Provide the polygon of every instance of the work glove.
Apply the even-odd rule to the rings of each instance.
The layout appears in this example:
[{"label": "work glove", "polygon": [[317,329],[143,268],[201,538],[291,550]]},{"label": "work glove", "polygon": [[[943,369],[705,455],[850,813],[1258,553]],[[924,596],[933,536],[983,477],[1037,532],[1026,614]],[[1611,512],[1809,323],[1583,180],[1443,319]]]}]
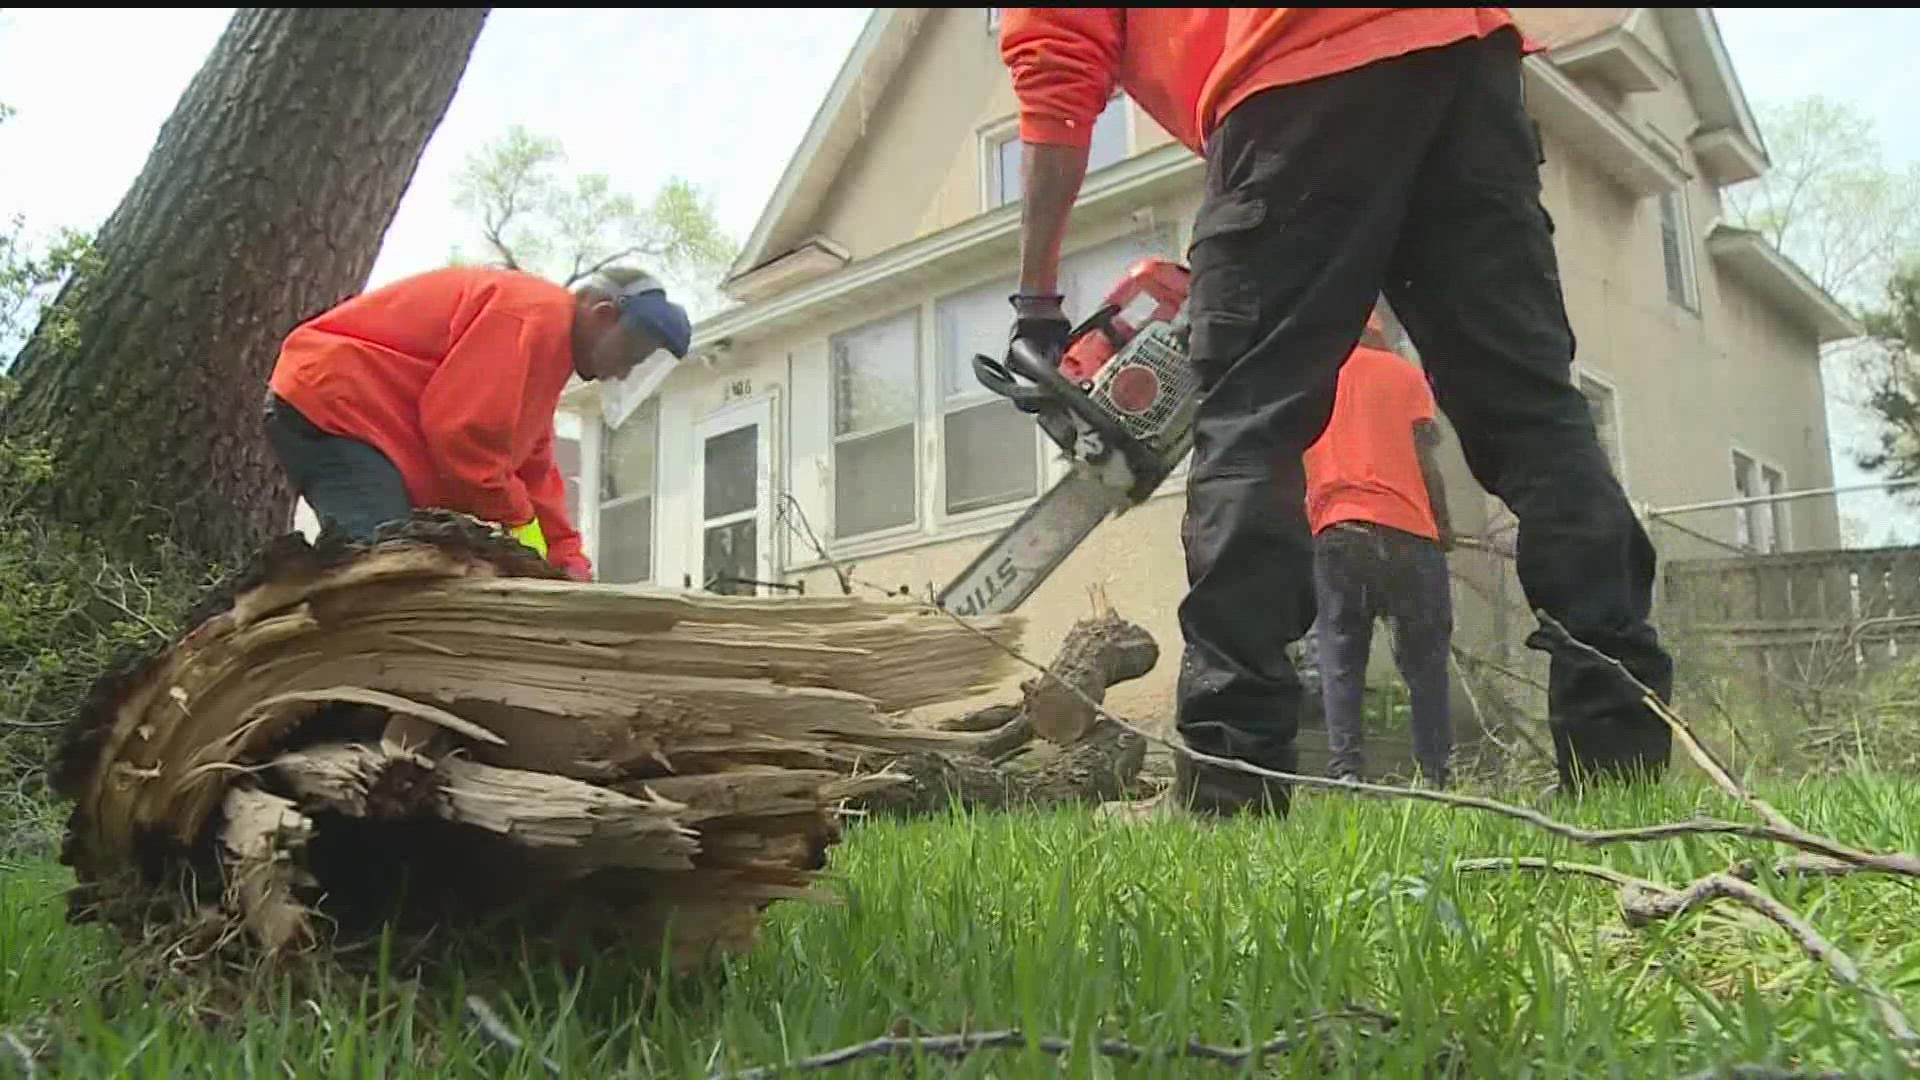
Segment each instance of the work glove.
[{"label": "work glove", "polygon": [[1008,343],[1023,340],[1045,357],[1057,365],[1067,345],[1072,326],[1063,311],[1063,297],[1057,294],[1047,295],[1016,294],[1009,298],[1015,312],[1015,319]]},{"label": "work glove", "polygon": [[[1011,347],[1013,342],[1024,341],[1050,363],[1057,367],[1067,346],[1072,327],[1063,311],[1063,297],[1059,295],[1035,295],[1015,294],[1009,298],[1015,312],[1015,319],[1009,338],[1009,371],[1011,371]],[[1016,397],[1012,401],[1020,411],[1036,415],[1042,409],[1038,402]]]},{"label": "work glove", "polygon": [[510,528],[508,533],[521,543],[537,552],[544,559],[548,554],[548,547],[537,517],[524,524]]}]

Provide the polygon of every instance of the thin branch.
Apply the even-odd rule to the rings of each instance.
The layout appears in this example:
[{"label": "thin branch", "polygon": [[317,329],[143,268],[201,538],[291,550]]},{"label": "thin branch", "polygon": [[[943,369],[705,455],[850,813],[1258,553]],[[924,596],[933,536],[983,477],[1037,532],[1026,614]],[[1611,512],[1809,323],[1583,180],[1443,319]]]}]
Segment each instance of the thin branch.
[{"label": "thin branch", "polygon": [[[482,1034],[510,1054],[517,1054],[526,1049],[523,1041],[511,1032],[486,1002],[477,995],[468,995],[465,1003],[470,1014],[475,1020]],[[560,1076],[564,1073],[559,1065],[543,1055],[535,1055],[549,1075]]]},{"label": "thin branch", "polygon": [[1558,872],[1597,879],[1621,889],[1639,888],[1659,892],[1668,891],[1666,886],[1648,879],[1635,877],[1600,865],[1556,860],[1538,857],[1497,857],[1456,861],[1453,865],[1454,870],[1465,873],[1519,869],[1544,872]]},{"label": "thin branch", "polygon": [[23,1071],[24,1076],[31,1080],[37,1076],[37,1064],[33,1052],[10,1030],[0,1030],[0,1047],[4,1047],[17,1061]]},{"label": "thin branch", "polygon": [[[1920,859],[1905,854],[1879,855],[1857,852],[1829,840],[1771,826],[1703,818],[1643,827],[1602,830],[1583,829],[1529,809],[1485,798],[1429,789],[1398,787],[1273,770],[1238,759],[1221,757],[1199,751],[1138,726],[1111,713],[1088,694],[1054,675],[1049,669],[939,605],[915,599],[912,603],[945,616],[1028,668],[1062,686],[1101,718],[1136,736],[1196,762],[1303,787],[1390,798],[1430,802],[1454,808],[1474,809],[1522,821],[1553,835],[1589,846],[1661,840],[1684,836],[1724,835],[1779,843],[1892,874],[1920,877]],[[856,583],[885,595],[899,596],[856,577]]]},{"label": "thin branch", "polygon": [[588,266],[584,270],[580,269],[580,260],[576,255],[575,271],[565,284],[569,286],[582,279],[590,276],[612,265],[621,259],[636,255],[649,254],[649,250],[646,246],[637,245],[622,249]]},{"label": "thin branch", "polygon": [[1717,898],[1733,900],[1772,920],[1790,935],[1811,958],[1827,967],[1836,979],[1869,999],[1894,1039],[1910,1047],[1920,1045],[1920,1039],[1896,1000],[1865,977],[1853,959],[1788,907],[1744,881],[1727,874],[1713,874],[1694,883],[1686,889],[1666,897],[1645,896],[1632,913],[1649,921],[1676,916]]},{"label": "thin branch", "polygon": [[1648,687],[1617,660],[1575,637],[1543,610],[1535,613],[1544,628],[1564,645],[1584,652],[1609,664],[1642,693],[1645,706],[1668,725],[1692,757],[1725,793],[1749,806],[1768,823],[1768,830],[1776,841],[1843,862],[1905,876],[1920,877],[1920,858],[1902,853],[1880,854],[1864,852],[1803,830],[1773,806],[1747,791],[1694,735],[1689,726]]},{"label": "thin branch", "polygon": [[1796,1068],[1781,1068],[1774,1065],[1716,1065],[1712,1068],[1702,1068],[1697,1072],[1689,1072],[1679,1080],[1847,1080],[1846,1072],[1802,1072]]},{"label": "thin branch", "polygon": [[[1018,1028],[992,1031],[928,1036],[883,1037],[779,1065],[757,1067],[739,1072],[716,1071],[712,1076],[746,1080],[761,1080],[785,1074],[824,1071],[875,1058],[910,1059],[917,1054],[957,1061],[982,1051],[1031,1047],[1053,1057],[1066,1057],[1075,1049],[1072,1041],[1053,1036],[1030,1037]],[[1144,1048],[1122,1040],[1102,1040],[1091,1047],[1100,1056],[1136,1062],[1192,1058],[1238,1068],[1296,1049],[1300,1037],[1286,1034],[1252,1048],[1220,1047],[1192,1041],[1180,1046],[1158,1049]],[[1371,1022],[1388,1031],[1397,1024],[1394,1018],[1370,1009],[1358,1008],[1318,1015],[1301,1026],[1310,1027],[1336,1021]]]},{"label": "thin branch", "polygon": [[102,575],[97,575],[94,584],[94,589],[96,596],[115,608],[131,619],[139,623],[163,642],[171,640],[171,635],[155,623],[151,618],[133,611],[122,601],[110,595],[102,584]]},{"label": "thin branch", "polygon": [[1567,873],[1596,878],[1617,886],[1622,914],[1630,925],[1638,926],[1678,917],[1719,899],[1730,900],[1761,914],[1787,932],[1810,958],[1826,967],[1837,980],[1867,998],[1892,1036],[1906,1047],[1920,1046],[1920,1038],[1895,999],[1865,977],[1854,960],[1790,908],[1731,873],[1712,873],[1678,889],[1593,865],[1555,862],[1541,858],[1472,859],[1455,865],[1462,871],[1480,871],[1506,868]]}]

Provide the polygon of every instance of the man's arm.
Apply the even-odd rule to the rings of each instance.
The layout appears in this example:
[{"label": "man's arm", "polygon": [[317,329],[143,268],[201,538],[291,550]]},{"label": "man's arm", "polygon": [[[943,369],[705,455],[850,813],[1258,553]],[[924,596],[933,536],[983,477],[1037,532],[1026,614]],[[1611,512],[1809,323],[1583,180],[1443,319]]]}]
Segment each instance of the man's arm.
[{"label": "man's arm", "polygon": [[1010,8],[1002,11],[1001,50],[1019,103],[1023,191],[1020,292],[1023,297],[1049,297],[1058,295],[1058,263],[1070,212],[1083,184],[1094,125],[1112,94],[1121,53],[1124,8]]},{"label": "man's arm", "polygon": [[565,480],[552,454],[553,436],[550,429],[541,439],[519,474],[525,484],[548,547],[548,562],[578,580],[591,580],[592,567],[584,552],[582,538],[567,514]]},{"label": "man's arm", "polygon": [[513,465],[512,443],[535,344],[531,330],[521,317],[489,301],[453,346],[424,390],[419,405],[421,426],[427,447],[455,504],[448,507],[511,527],[522,526],[536,517],[526,486]]},{"label": "man's arm", "polygon": [[1435,420],[1428,418],[1414,421],[1413,436],[1417,457],[1443,547],[1450,550],[1453,546],[1454,540],[1441,470],[1435,454],[1444,437]]}]

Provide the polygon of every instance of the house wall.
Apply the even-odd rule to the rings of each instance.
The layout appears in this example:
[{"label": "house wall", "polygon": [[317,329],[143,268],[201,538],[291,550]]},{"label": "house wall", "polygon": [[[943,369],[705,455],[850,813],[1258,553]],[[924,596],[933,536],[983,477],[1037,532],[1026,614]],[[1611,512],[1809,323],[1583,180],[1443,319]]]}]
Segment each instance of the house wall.
[{"label": "house wall", "polygon": [[[1577,341],[1576,367],[1614,390],[1625,487],[1637,504],[1656,507],[1732,496],[1734,447],[1784,471],[1790,489],[1831,483],[1816,341],[1714,267],[1702,241],[1719,212],[1717,196],[1690,161],[1684,139],[1696,123],[1677,81],[1667,89],[1614,103],[1632,123],[1663,138],[1688,174],[1686,230],[1696,298],[1690,308],[1669,300],[1661,244],[1660,201],[1626,195],[1553,133],[1544,132],[1543,202],[1555,220],[1564,291]],[[990,537],[1015,519],[1027,501],[962,515],[945,513],[941,398],[935,365],[937,299],[1012,273],[1011,261],[990,271],[953,271],[927,289],[849,302],[797,332],[756,340],[741,336],[722,367],[685,366],[662,386],[654,582],[675,587],[701,578],[695,431],[706,416],[745,399],[773,401],[772,458],[775,498],[832,545],[832,556],[866,584],[926,596],[954,577]],[[982,211],[982,135],[1010,122],[1015,104],[980,9],[941,9],[931,15],[897,81],[823,207],[819,230],[849,248],[856,260],[968,220]],[[919,312],[915,520],[888,533],[851,541],[834,540],[832,337],[843,331],[908,308]],[[1115,689],[1111,702],[1127,714],[1164,721],[1170,714],[1179,643],[1176,611],[1186,585],[1178,532],[1184,497],[1177,477],[1149,502],[1099,529],[1024,606],[1030,653],[1048,656],[1072,622],[1088,610],[1088,587],[1101,586],[1122,612],[1146,626],[1163,645],[1163,660],[1148,677]],[[1517,655],[1530,624],[1509,562],[1476,551],[1454,553],[1457,641],[1465,647]],[[1068,254],[1150,225],[1169,229],[1175,255],[1183,250],[1199,195],[1197,180],[1189,191],[1148,205],[1146,214],[1074,232]],[[1454,439],[1442,452],[1456,525],[1470,535],[1499,525],[1504,512],[1471,481]],[[777,543],[772,564],[812,594],[837,591],[835,575],[769,508],[766,535]],[[1830,500],[1795,505],[1791,538],[1797,547],[1836,545],[1839,527]],[[1132,149],[1137,154],[1170,141],[1154,122],[1132,109]],[[1685,518],[1686,527],[1731,542],[1735,525],[1730,512]],[[1063,474],[1049,443],[1030,429],[1043,490]],[[1655,530],[1665,558],[1715,553],[1674,543],[1667,531]],[[1377,635],[1373,675],[1391,678],[1384,635]],[[1636,27],[1665,58],[1655,19],[1640,19]],[[1004,312],[991,332],[1004,338]]]}]

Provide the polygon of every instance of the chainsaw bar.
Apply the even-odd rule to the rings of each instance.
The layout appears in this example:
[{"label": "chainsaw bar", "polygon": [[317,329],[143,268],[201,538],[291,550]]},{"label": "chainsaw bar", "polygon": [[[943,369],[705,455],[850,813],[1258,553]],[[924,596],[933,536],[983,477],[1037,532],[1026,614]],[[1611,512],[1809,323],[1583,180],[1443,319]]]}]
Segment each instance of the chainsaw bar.
[{"label": "chainsaw bar", "polygon": [[944,609],[963,618],[1007,613],[1020,605],[1101,522],[1130,504],[1124,492],[1101,482],[1091,468],[1076,462],[1070,474],[1047,492],[1001,534],[938,596],[937,603]]}]

